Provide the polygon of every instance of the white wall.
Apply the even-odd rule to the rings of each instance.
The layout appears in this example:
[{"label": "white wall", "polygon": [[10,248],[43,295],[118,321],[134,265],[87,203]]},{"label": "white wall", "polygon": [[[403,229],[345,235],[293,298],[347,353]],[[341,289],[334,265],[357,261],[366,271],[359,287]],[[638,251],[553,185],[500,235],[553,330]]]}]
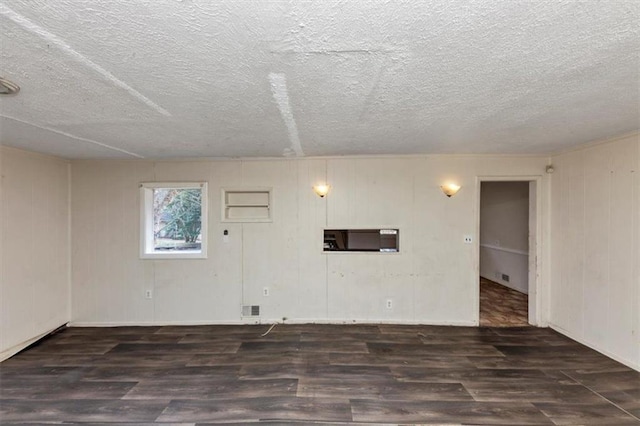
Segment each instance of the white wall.
[{"label": "white wall", "polygon": [[[547,159],[538,157],[433,156],[425,157],[309,159],[296,160],[157,162],[135,161],[72,161],[73,271],[73,324],[241,323],[240,308],[241,304],[261,304],[261,321],[281,320],[284,316],[293,321],[377,321],[452,324],[476,324],[478,319],[477,296],[477,244],[463,245],[463,234],[476,234],[477,216],[476,175],[510,176],[542,175]],[[140,260],[138,254],[138,183],[152,181],[209,181],[209,257],[205,260]],[[400,254],[347,253],[322,253],[322,229],[327,228],[400,228]],[[221,223],[220,218],[221,187],[256,186],[273,188],[273,223]],[[463,187],[457,195],[448,199],[438,187],[446,180],[455,180]],[[325,180],[333,186],[326,198],[317,198],[311,186]],[[144,299],[145,289],[153,290],[153,300]],[[230,242],[223,243],[223,230],[229,230]],[[270,287],[270,297],[261,296],[263,287]],[[385,308],[386,300],[393,299],[393,310]]]},{"label": "white wall", "polygon": [[560,155],[553,159],[555,172],[552,176],[552,250],[551,325],[569,336],[635,368],[640,370],[640,274],[639,270],[640,212],[639,206],[640,178],[639,156],[640,136],[635,135],[600,145]]},{"label": "white wall", "polygon": [[[556,172],[552,176],[551,206],[548,199],[549,175],[542,175],[547,159],[536,157],[449,156],[241,161],[154,162],[140,161],[72,161],[72,306],[69,314],[68,161],[4,147],[0,148],[1,294],[0,350],[2,358],[69,320],[76,324],[241,323],[240,304],[260,304],[263,309],[262,322],[285,318],[301,321],[375,321],[447,324],[475,324],[477,320],[477,246],[462,244],[462,235],[476,232],[478,176],[542,176],[541,197],[542,261],[540,299],[544,304],[550,296],[550,312],[541,307],[542,325],[548,314],[552,327],[634,368],[640,368],[639,164],[640,139],[637,135],[553,157]],[[205,260],[139,260],[139,182],[208,180],[210,195],[210,257]],[[322,228],[391,227],[400,228],[400,254],[322,254]],[[220,222],[220,187],[273,186],[274,222],[246,224]],[[439,185],[451,179],[463,185],[460,192],[450,200],[441,193]],[[326,179],[334,188],[324,200],[315,195],[310,186]],[[230,231],[230,242],[222,242],[222,230]],[[146,288],[154,291],[154,299],[144,299]],[[262,297],[262,287],[270,286],[271,296]],[[393,299],[393,310],[385,309],[385,300]]]},{"label": "white wall", "polygon": [[[480,276],[499,283],[523,293],[528,293],[529,245],[529,182],[482,182],[481,186],[480,229]],[[502,274],[509,275],[509,281],[502,280]]]},{"label": "white wall", "polygon": [[0,247],[0,305],[1,311],[0,334],[0,360],[12,355],[41,336],[66,323],[70,319],[69,252],[69,163],[65,160],[0,146],[0,173],[2,177],[0,197],[1,224]]}]

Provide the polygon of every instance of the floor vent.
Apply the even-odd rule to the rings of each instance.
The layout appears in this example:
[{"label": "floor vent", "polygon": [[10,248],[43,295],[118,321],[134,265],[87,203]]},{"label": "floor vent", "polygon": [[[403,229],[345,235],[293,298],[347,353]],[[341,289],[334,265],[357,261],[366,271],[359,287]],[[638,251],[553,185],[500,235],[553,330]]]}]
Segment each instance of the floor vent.
[{"label": "floor vent", "polygon": [[259,316],[260,314],[260,306],[258,305],[243,305],[242,308],[242,316]]}]

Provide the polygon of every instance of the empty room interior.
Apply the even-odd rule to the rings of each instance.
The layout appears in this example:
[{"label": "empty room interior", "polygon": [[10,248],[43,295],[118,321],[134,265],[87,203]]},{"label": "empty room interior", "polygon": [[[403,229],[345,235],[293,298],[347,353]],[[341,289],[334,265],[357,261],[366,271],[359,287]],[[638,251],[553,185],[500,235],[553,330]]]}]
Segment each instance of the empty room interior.
[{"label": "empty room interior", "polygon": [[640,424],[640,3],[634,0],[386,1],[201,0],[53,1],[0,0],[0,424],[135,424],[294,423],[298,424],[591,425]]}]

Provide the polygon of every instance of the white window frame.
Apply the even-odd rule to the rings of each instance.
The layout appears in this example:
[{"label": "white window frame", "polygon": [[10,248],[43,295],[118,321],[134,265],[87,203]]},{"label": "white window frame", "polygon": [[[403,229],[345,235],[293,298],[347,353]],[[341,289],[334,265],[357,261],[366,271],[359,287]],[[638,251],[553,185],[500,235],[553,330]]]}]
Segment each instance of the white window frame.
[{"label": "white window frame", "polygon": [[[207,259],[208,227],[208,187],[207,182],[148,182],[140,184],[140,259]],[[153,230],[153,190],[159,188],[192,189],[201,189],[202,193],[201,198],[201,249],[198,251],[193,251],[157,252],[153,250],[154,245]]]}]

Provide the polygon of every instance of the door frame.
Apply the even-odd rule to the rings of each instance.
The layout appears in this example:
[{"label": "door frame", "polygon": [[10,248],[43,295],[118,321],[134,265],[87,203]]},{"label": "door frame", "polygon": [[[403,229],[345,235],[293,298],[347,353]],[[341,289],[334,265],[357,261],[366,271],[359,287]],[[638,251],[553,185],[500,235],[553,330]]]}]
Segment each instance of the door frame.
[{"label": "door frame", "polygon": [[[544,310],[544,305],[541,275],[542,243],[542,176],[536,175],[521,175],[519,176],[476,176],[476,224],[475,259],[474,266],[476,279],[480,278],[480,216],[481,186],[482,182],[529,182],[529,238],[528,305],[528,321],[531,326],[545,326],[541,315]],[[479,326],[480,304],[480,288],[479,283],[475,286],[475,306],[476,322]]]}]

